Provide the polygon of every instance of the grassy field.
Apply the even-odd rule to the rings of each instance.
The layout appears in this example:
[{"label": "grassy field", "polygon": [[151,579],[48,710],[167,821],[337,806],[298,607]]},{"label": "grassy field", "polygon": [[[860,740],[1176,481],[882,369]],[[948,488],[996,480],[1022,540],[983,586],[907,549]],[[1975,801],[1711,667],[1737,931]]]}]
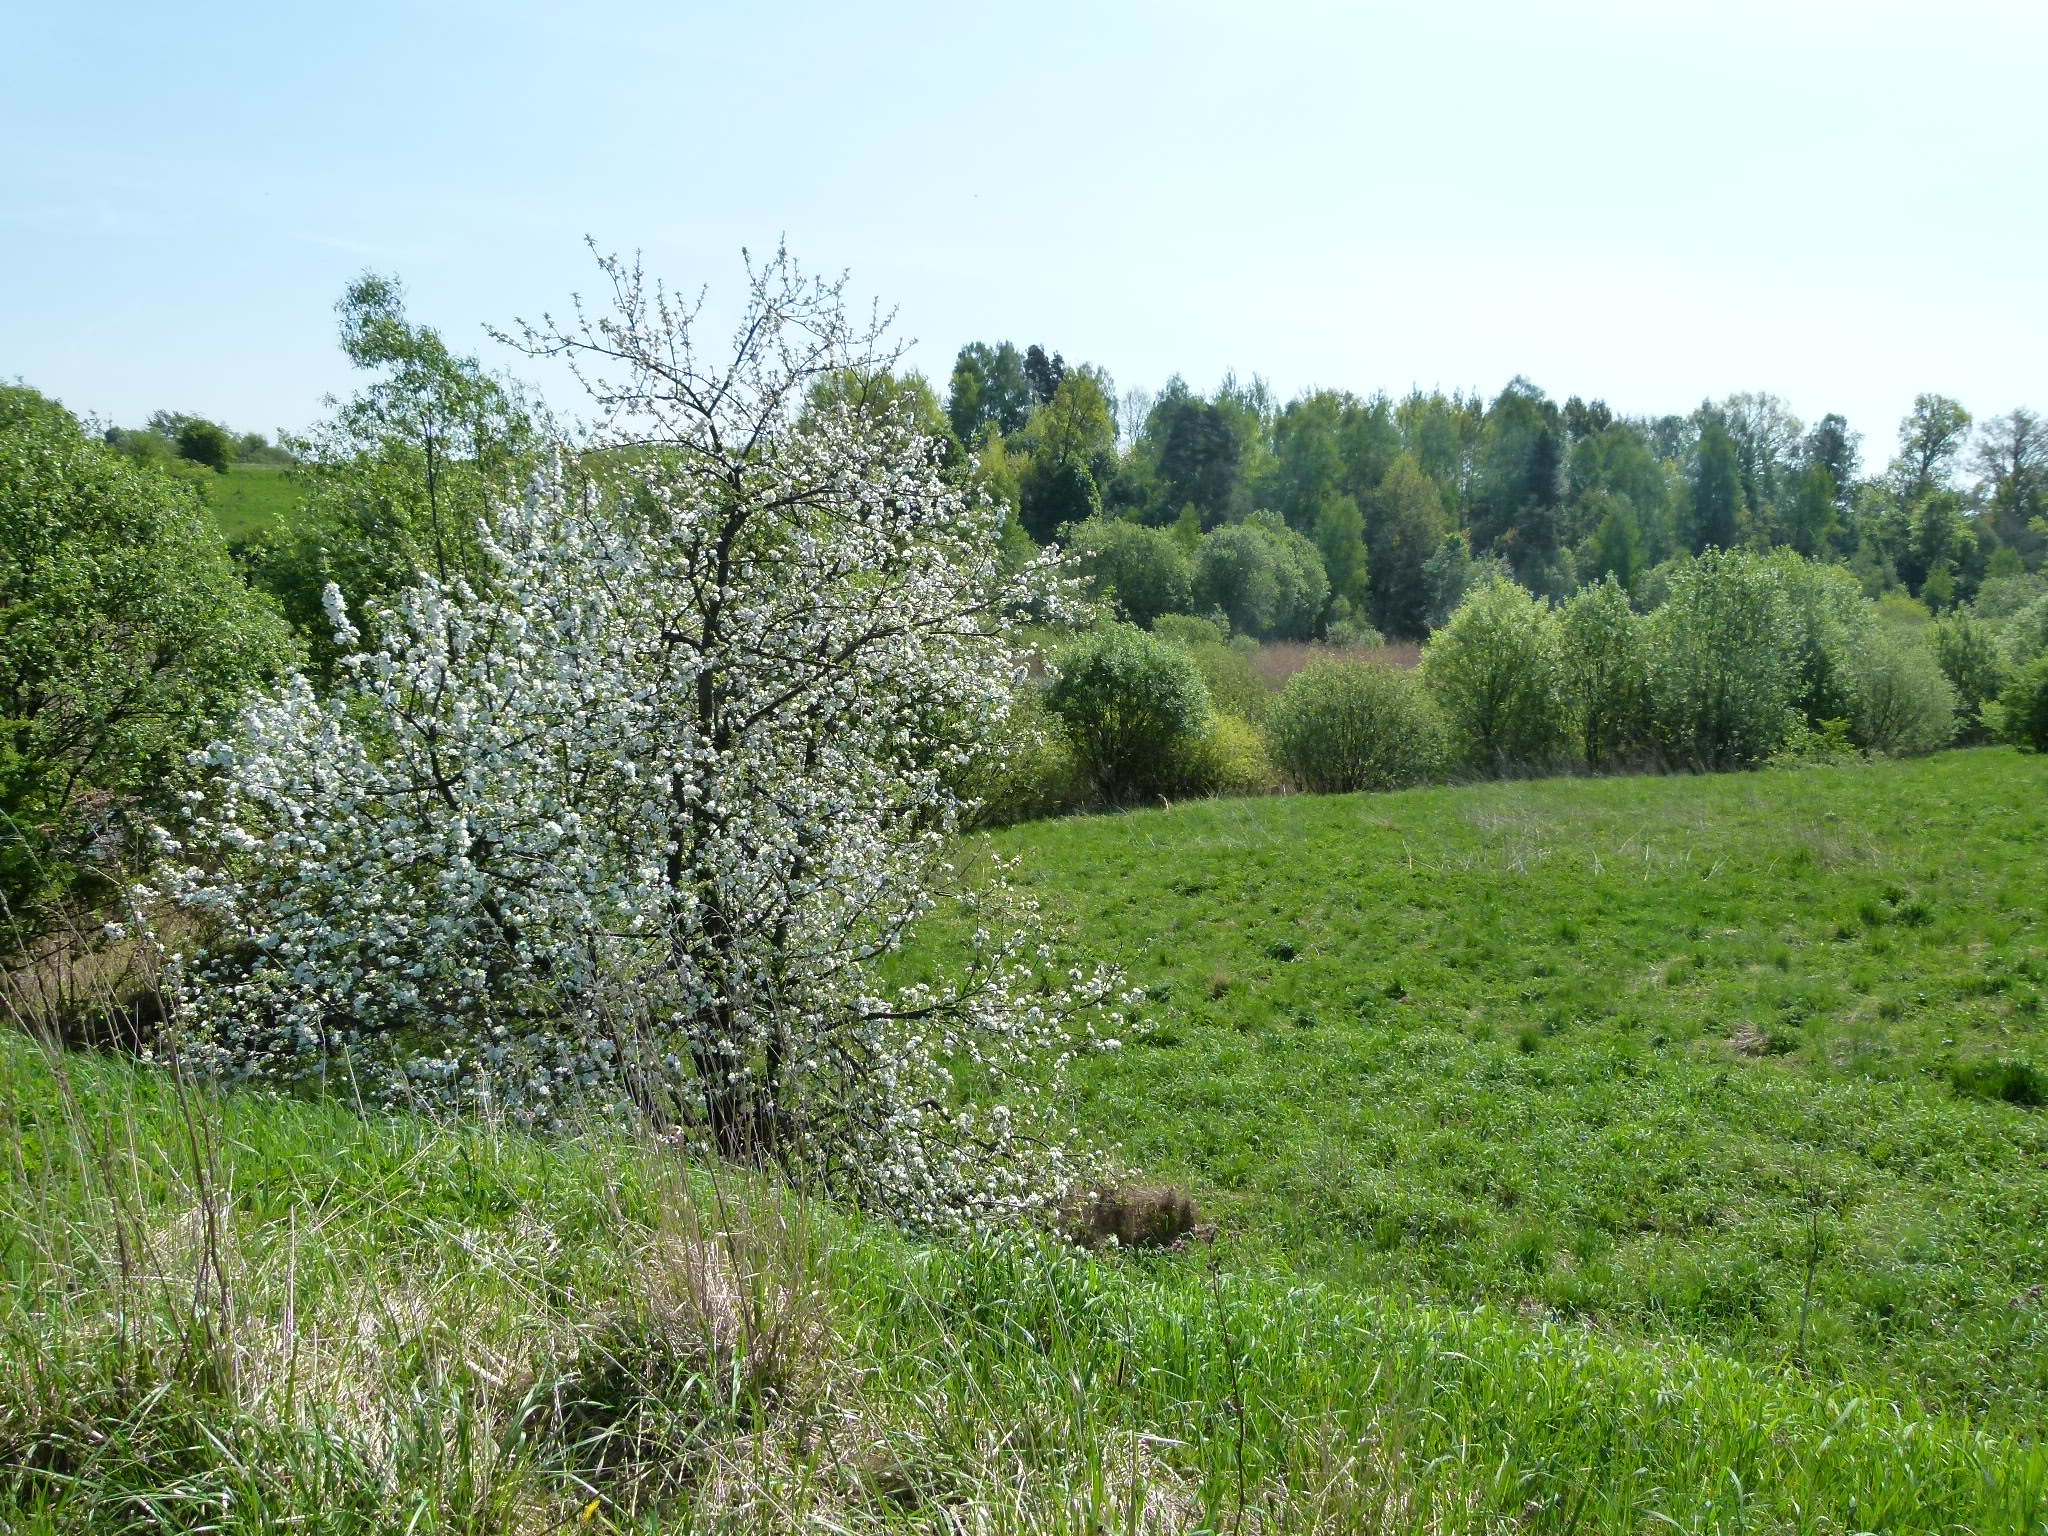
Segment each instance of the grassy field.
[{"label": "grassy field", "polygon": [[202,485],[222,535],[231,544],[285,527],[290,523],[303,497],[303,490],[287,466],[263,464],[236,464],[225,476],[209,476]]},{"label": "grassy field", "polygon": [[662,1148],[599,1132],[550,1142],[478,1125],[359,1120],[342,1107],[176,1092],[167,1074],[104,1059],[48,1057],[21,1036],[0,1033],[0,1528],[24,1536],[144,1532],[500,1533],[761,1531],[1192,1532],[2036,1532],[2048,1528],[2048,1452],[1941,1415],[1913,1416],[1798,1372],[1751,1368],[1691,1344],[1645,1345],[1496,1308],[1434,1308],[1172,1259],[1106,1259],[1034,1244],[923,1245],[681,1165]]},{"label": "grassy field", "polygon": [[[1941,1406],[2014,1427],[2048,1423],[2048,1044],[2048,760],[1988,749],[1905,763],[1711,777],[1512,783],[1372,796],[1229,801],[1024,826],[991,835],[1090,956],[1117,961],[1151,996],[1152,1035],[1081,1074],[1080,1119],[1149,1172],[1186,1179],[1219,1228],[1223,1262],[1309,1276],[1352,1291],[1457,1305],[1481,1301],[1604,1336],[1692,1340],[1757,1364],[1793,1363],[1908,1406]],[[912,968],[944,964],[936,944]]]},{"label": "grassy field", "polygon": [[[1220,1230],[1189,1253],[1093,1256],[1038,1240],[920,1242],[603,1128],[544,1140],[488,1125],[357,1119],[346,1107],[180,1089],[168,1072],[0,1036],[0,1528],[12,1533],[749,1531],[2048,1532],[2048,1151],[2040,1010],[2048,984],[2048,760],[1982,750],[1915,762],[1718,777],[1499,784],[1371,797],[1273,798],[1041,824],[992,834],[1085,953],[1119,960],[1152,995],[1150,1034],[1078,1073],[1078,1115],[1148,1172],[1186,1178]],[[940,928],[904,967],[942,968],[957,937]]]}]

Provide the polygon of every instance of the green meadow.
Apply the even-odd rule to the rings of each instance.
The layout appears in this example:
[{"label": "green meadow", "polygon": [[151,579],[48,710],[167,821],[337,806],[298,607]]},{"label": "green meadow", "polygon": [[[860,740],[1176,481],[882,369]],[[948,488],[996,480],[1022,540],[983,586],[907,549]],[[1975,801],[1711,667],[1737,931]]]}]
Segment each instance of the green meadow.
[{"label": "green meadow", "polygon": [[[1080,1121],[1152,1176],[1186,1180],[1216,1231],[1222,1262],[1430,1304],[1490,1306],[1605,1337],[1701,1343],[1730,1356],[2020,1428],[2048,1420],[2048,1038],[2048,760],[1985,749],[1899,763],[1716,776],[1514,782],[1377,795],[1229,800],[1020,826],[986,838],[1066,926],[1076,957],[1115,961],[1146,991],[1150,1030],[1080,1074]],[[942,966],[947,945],[936,939],[911,965]]]},{"label": "green meadow", "polygon": [[225,475],[209,476],[202,481],[203,493],[223,538],[231,545],[285,529],[292,522],[304,498],[303,486],[288,466],[257,463],[235,463]]}]

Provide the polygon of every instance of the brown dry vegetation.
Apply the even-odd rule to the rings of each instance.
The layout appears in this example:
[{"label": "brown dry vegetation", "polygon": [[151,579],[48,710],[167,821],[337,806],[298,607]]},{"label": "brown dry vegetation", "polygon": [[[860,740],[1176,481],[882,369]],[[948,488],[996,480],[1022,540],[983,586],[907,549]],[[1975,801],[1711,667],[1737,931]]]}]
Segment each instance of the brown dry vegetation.
[{"label": "brown dry vegetation", "polygon": [[1267,685],[1276,691],[1313,661],[1330,660],[1371,663],[1410,671],[1419,665],[1421,648],[1417,643],[1390,644],[1377,647],[1344,647],[1313,643],[1287,642],[1262,646],[1251,658],[1252,669]]}]

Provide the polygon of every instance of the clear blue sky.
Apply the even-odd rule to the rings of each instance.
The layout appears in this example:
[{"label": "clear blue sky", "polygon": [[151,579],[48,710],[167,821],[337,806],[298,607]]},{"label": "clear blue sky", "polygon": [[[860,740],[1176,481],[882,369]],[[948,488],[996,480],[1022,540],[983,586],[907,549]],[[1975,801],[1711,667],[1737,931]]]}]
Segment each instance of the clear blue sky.
[{"label": "clear blue sky", "polygon": [[118,422],[163,406],[217,415],[239,429],[304,426],[348,374],[334,347],[332,303],[366,266],[403,277],[414,314],[499,361],[480,326],[562,305],[592,278],[581,237],[630,251],[679,284],[732,292],[740,248],[787,239],[810,266],[851,269],[856,290],[896,304],[917,365],[941,384],[962,341],[1009,338],[1105,365],[1123,387],[1259,372],[1284,396],[1315,384],[1402,392],[1412,384],[1495,390],[1515,373],[1631,411],[1679,410],[1737,389],[1771,389],[1806,418],[1841,409],[1881,460],[1915,391],[1954,393],[1980,416],[2047,403],[2048,9],[2040,0],[1494,3],[1387,5],[538,5],[445,0],[427,5],[13,6],[0,40],[0,370]]}]

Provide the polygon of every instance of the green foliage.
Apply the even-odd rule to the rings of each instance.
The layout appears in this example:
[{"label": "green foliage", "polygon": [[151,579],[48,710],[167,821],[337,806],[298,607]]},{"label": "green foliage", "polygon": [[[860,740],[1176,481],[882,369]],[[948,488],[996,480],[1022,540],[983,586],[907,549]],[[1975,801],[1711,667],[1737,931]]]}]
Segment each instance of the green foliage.
[{"label": "green foliage", "polygon": [[1788,541],[1793,551],[1807,558],[1822,558],[1828,554],[1839,528],[1837,486],[1827,467],[1817,462],[1809,465],[1802,473],[1796,485],[1786,517]]},{"label": "green foliage", "polygon": [[1984,706],[1993,701],[2001,690],[2007,670],[1990,625],[1966,611],[1944,615],[1933,627],[1934,654],[1956,697],[1959,722],[1959,741],[1973,743],[1990,739],[1982,717]]},{"label": "green foliage", "polygon": [[1402,453],[1388,467],[1368,503],[1367,547],[1370,553],[1371,616],[1377,626],[1395,635],[1420,638],[1432,621],[1432,589],[1426,570],[1449,534],[1450,524],[1437,486],[1412,453]]},{"label": "green foliage", "polygon": [[1164,520],[1171,510],[1194,505],[1203,528],[1213,528],[1240,514],[1244,491],[1240,470],[1244,447],[1226,410],[1169,387],[1153,410],[1144,430],[1143,450],[1151,457],[1156,483],[1156,520]]},{"label": "green foliage", "polygon": [[985,731],[957,789],[980,806],[973,819],[978,826],[998,826],[1063,814],[1084,807],[1090,798],[1090,785],[1060,720],[1047,709],[1040,687],[1027,684],[1013,701],[1010,713],[995,731]]},{"label": "green foliage", "polygon": [[1611,577],[1625,589],[1631,589],[1646,567],[1646,550],[1637,516],[1628,501],[1596,492],[1587,502],[1588,507],[1600,514],[1583,563],[1584,573],[1593,580]]},{"label": "green foliage", "polygon": [[1854,658],[1884,624],[1882,613],[1864,600],[1853,577],[1841,567],[1803,560],[1781,551],[1768,559],[1771,575],[1782,585],[1790,628],[1790,663],[1795,671],[1793,706],[1809,723],[1846,718],[1856,715],[1858,682],[1852,671]]},{"label": "green foliage", "polygon": [[1317,509],[1313,529],[1313,541],[1322,558],[1333,602],[1342,602],[1362,611],[1368,600],[1368,567],[1363,518],[1355,498],[1344,496],[1327,499]]},{"label": "green foliage", "polygon": [[1228,647],[1232,641],[1228,624],[1219,616],[1203,616],[1185,613],[1162,614],[1151,626],[1154,634],[1190,650],[1211,646]]},{"label": "green foliage", "polygon": [[241,581],[200,502],[188,489],[89,440],[71,414],[30,389],[0,387],[0,909],[0,946],[30,938],[65,903],[105,901],[141,824],[161,812],[197,772],[187,759],[232,712],[246,690],[282,669],[293,656],[283,624]]},{"label": "green foliage", "polygon": [[2009,619],[2042,598],[2048,598],[2048,577],[2022,570],[2002,575],[1990,575],[1981,583],[1972,606],[1972,612],[1978,619],[1995,624]]},{"label": "green foliage", "polygon": [[1700,436],[1691,488],[1690,520],[1686,530],[1687,548],[1696,555],[1710,549],[1732,550],[1739,541],[1742,494],[1735,444],[1723,424],[1717,420],[1710,420]]},{"label": "green foliage", "polygon": [[1894,755],[1914,755],[1933,751],[1949,743],[1956,733],[1957,695],[1930,646],[1922,636],[1877,628],[1861,640],[1848,659],[1857,703],[1853,721],[1857,743],[1867,750]]},{"label": "green foliage", "polygon": [[198,417],[186,417],[180,423],[173,440],[180,457],[224,475],[235,459],[235,442],[226,429],[216,423]]},{"label": "green foliage", "polygon": [[2017,669],[1998,695],[1996,726],[2001,739],[2029,752],[2048,752],[2048,656],[2042,656]]},{"label": "green foliage", "polygon": [[1714,550],[1671,571],[1669,599],[1648,618],[1652,720],[1659,748],[1672,764],[1704,771],[1746,767],[1764,762],[1780,749],[1799,716],[1796,704],[1802,684],[1798,662],[1800,624],[1780,567],[1747,551]]},{"label": "green foliage", "polygon": [[2048,652],[2048,595],[2033,601],[2010,615],[2000,628],[2000,642],[2008,659],[2015,664],[2023,664]]},{"label": "green foliage", "polygon": [[1238,633],[1264,640],[1299,640],[1308,638],[1321,620],[1329,598],[1329,584],[1319,552],[1310,541],[1287,527],[1275,514],[1260,513],[1242,523],[1224,526],[1204,535],[1197,558],[1195,590],[1197,605],[1222,611]]},{"label": "green foliage", "polygon": [[1065,542],[1094,595],[1113,604],[1119,616],[1138,626],[1150,626],[1163,615],[1185,613],[1191,601],[1195,564],[1168,530],[1113,519],[1093,518],[1066,529]]},{"label": "green foliage", "polygon": [[368,274],[354,282],[337,305],[343,350],[353,364],[376,378],[306,437],[289,442],[302,460],[306,505],[294,523],[252,557],[252,572],[306,637],[316,671],[326,675],[335,663],[330,628],[322,609],[322,592],[329,581],[338,584],[357,624],[371,633],[377,608],[423,572],[444,580],[483,580],[487,567],[481,543],[499,505],[518,496],[551,447],[545,418],[515,382],[490,375],[475,358],[453,354],[435,330],[407,320],[397,280]]},{"label": "green foliage", "polygon": [[1260,647],[1248,637],[1229,637],[1227,626],[1216,619],[1185,615],[1164,615],[1153,624],[1153,634],[1185,650],[1201,671],[1213,704],[1219,711],[1256,723],[1266,719],[1272,700],[1271,690],[1252,665]]},{"label": "green foliage", "polygon": [[1181,785],[1182,795],[1244,796],[1269,793],[1278,787],[1279,779],[1264,733],[1255,724],[1237,715],[1218,710],[1211,713],[1207,726],[1188,750]]},{"label": "green foliage", "polygon": [[1916,396],[1911,411],[1899,424],[1899,452],[1891,470],[1891,478],[1902,502],[1910,505],[1943,488],[1966,443],[1971,421],[1970,413],[1955,399],[1937,394],[1925,393]]},{"label": "green foliage", "polygon": [[1814,724],[1801,719],[1788,731],[1785,741],[1767,761],[1767,766],[1775,768],[1794,768],[1838,765],[1865,760],[1865,755],[1858,747],[1849,721],[1845,719],[1827,719]]},{"label": "green foliage", "polygon": [[1025,375],[1023,355],[1008,341],[992,346],[976,341],[961,348],[951,375],[947,411],[956,436],[964,443],[974,443],[988,427],[998,435],[1008,435],[1024,427],[1032,401],[1031,386]]},{"label": "green foliage", "polygon": [[1645,623],[1634,611],[1620,582],[1611,574],[1599,583],[1582,589],[1562,609],[1558,624],[1567,711],[1578,732],[1578,755],[1595,770],[1629,765],[1641,758],[1651,738],[1649,711],[1649,657]]},{"label": "green foliage", "polygon": [[1517,376],[1501,392],[1488,409],[1476,463],[1477,475],[1471,522],[1473,548],[1505,558],[1519,577],[1541,586],[1541,576],[1554,571],[1562,531],[1565,431],[1560,408],[1528,379]]},{"label": "green foliage", "polygon": [[251,431],[240,434],[234,442],[234,460],[239,465],[256,465],[276,467],[288,467],[297,461],[288,449],[270,441],[263,433]]},{"label": "green foliage", "polygon": [[1086,635],[1058,659],[1046,703],[1065,725],[1077,757],[1103,799],[1120,805],[1180,792],[1188,774],[1189,755],[1208,729],[1212,705],[1199,668],[1183,649],[1128,625],[1111,625]]},{"label": "green foliage", "polygon": [[1325,630],[1325,642],[1332,647],[1355,649],[1376,649],[1384,647],[1387,642],[1384,634],[1368,622],[1333,607],[1333,615]]},{"label": "green foliage", "polygon": [[1021,516],[1025,529],[1041,543],[1050,542],[1060,527],[1092,518],[1101,511],[1100,484],[1114,472],[1116,432],[1111,405],[1097,375],[1084,368],[1062,373],[1049,398],[1033,412],[1025,427],[1012,437],[1009,447],[1023,461],[1019,475]]},{"label": "green foliage", "polygon": [[1376,664],[1326,660],[1312,662],[1290,679],[1273,708],[1269,728],[1274,756],[1293,782],[1308,791],[1324,793],[1395,789],[1425,783],[1442,775],[1450,757],[1447,729],[1431,696],[1413,673]]},{"label": "green foliage", "polygon": [[1447,721],[1458,756],[1468,767],[1485,774],[1537,773],[1555,766],[1567,756],[1571,744],[1565,706],[1565,677],[1557,616],[1547,604],[1508,579],[1497,575],[1473,591],[1423,650],[1422,671]]}]

